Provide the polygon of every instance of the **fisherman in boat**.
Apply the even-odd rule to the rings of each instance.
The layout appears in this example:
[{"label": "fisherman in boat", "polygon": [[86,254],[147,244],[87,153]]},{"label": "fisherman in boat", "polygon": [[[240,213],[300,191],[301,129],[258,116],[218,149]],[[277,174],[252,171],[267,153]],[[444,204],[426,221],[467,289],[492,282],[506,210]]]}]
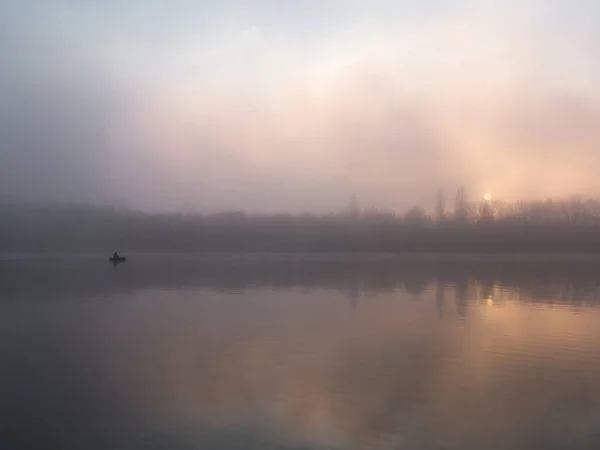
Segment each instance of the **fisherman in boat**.
[{"label": "fisherman in boat", "polygon": [[115,251],[111,257],[109,257],[109,261],[115,264],[122,262],[125,262],[126,258],[122,256],[121,256],[116,252]]}]

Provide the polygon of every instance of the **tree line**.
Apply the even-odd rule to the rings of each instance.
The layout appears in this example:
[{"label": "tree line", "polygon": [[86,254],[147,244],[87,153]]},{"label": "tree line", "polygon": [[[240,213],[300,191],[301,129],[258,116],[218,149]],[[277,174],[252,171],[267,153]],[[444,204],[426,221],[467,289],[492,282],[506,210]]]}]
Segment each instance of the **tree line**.
[{"label": "tree line", "polygon": [[329,214],[253,214],[237,211],[203,215],[186,213],[152,214],[124,209],[86,205],[45,204],[41,205],[0,205],[0,252],[89,252],[101,251],[182,252],[431,252],[555,253],[574,252],[580,253],[600,252],[600,201],[576,196],[565,199],[510,203],[498,201],[469,202],[465,188],[459,188],[455,195],[453,208],[448,208],[444,192],[438,191],[433,213],[429,214],[422,206],[415,206],[402,213],[373,208],[361,208],[356,198],[352,199],[347,207],[338,212]]}]

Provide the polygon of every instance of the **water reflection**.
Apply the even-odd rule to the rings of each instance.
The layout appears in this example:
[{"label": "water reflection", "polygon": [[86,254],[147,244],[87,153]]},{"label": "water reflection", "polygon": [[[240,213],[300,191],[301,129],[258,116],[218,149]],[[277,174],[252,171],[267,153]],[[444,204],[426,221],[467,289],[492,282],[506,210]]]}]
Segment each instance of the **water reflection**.
[{"label": "water reflection", "polygon": [[444,314],[445,302],[445,286],[443,285],[438,281],[437,283],[436,292],[436,303],[438,314],[440,318],[443,318]]},{"label": "water reflection", "polygon": [[285,449],[295,448],[526,449],[598,449],[600,418],[600,335],[596,277],[600,263],[588,260],[430,260],[337,258],[321,259],[182,258],[173,256],[159,264],[146,256],[115,269],[90,259],[10,260],[0,261],[0,323],[2,355],[0,362],[0,440],[12,448],[260,448]]},{"label": "water reflection", "polygon": [[415,297],[421,296],[427,287],[437,283],[455,289],[455,311],[462,317],[466,316],[470,284],[477,283],[519,293],[519,297],[525,302],[565,305],[596,305],[599,301],[599,279],[600,260],[583,257],[549,259],[505,257],[501,259],[474,257],[464,257],[457,260],[422,258],[310,257],[194,257],[133,255],[132,263],[115,268],[94,257],[65,257],[54,259],[0,259],[0,298],[10,301],[19,298],[26,300],[62,300],[84,296],[105,296],[145,289],[183,289],[204,288],[220,292],[243,294],[246,290],[258,287],[274,289],[299,289],[305,292],[321,289],[347,292],[352,305],[356,304],[361,295],[377,295],[401,289]]}]

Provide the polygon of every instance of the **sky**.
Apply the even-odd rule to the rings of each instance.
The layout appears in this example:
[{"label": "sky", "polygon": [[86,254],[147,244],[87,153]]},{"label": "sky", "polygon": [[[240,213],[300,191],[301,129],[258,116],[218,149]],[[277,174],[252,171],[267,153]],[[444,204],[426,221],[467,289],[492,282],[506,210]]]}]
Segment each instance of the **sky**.
[{"label": "sky", "polygon": [[430,208],[440,187],[451,200],[461,184],[475,201],[490,193],[494,199],[512,200],[577,195],[600,196],[600,13],[600,4],[592,0],[494,0],[287,0],[227,0],[215,1],[167,0],[4,1],[0,4],[0,201],[46,201],[106,203],[150,211],[208,211],[241,209],[258,212],[325,212],[341,210],[355,194],[361,205],[403,210],[417,203]]}]

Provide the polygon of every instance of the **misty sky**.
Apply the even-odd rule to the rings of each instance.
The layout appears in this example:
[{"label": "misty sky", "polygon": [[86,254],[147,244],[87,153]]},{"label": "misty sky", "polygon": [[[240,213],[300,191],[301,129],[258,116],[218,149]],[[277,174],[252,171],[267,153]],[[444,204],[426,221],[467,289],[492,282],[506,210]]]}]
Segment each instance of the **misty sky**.
[{"label": "misty sky", "polygon": [[148,210],[191,210],[244,209],[251,211],[338,211],[354,193],[362,204],[402,210],[416,202],[430,206],[439,187],[446,189],[450,198],[461,183],[467,186],[471,198],[482,198],[485,192],[506,199],[558,196],[576,193],[600,195],[600,3],[594,0],[287,0],[231,0],[209,1],[175,0],[94,0],[77,2],[14,0],[0,2],[0,201],[77,201],[118,204]]}]

